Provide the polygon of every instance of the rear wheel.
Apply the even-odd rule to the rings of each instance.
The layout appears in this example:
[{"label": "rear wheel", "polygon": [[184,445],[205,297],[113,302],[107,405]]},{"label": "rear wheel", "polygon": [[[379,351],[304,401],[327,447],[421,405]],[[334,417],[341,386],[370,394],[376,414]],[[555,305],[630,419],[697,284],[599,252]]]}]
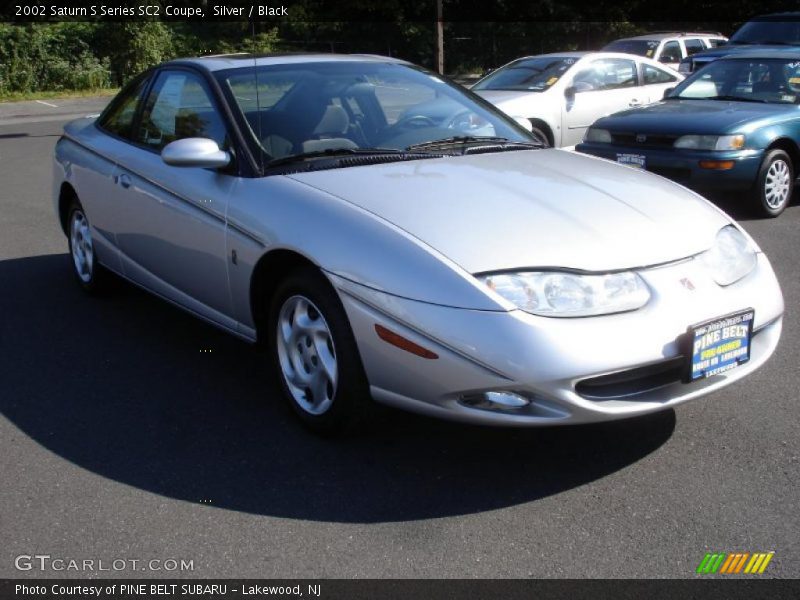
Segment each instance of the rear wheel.
[{"label": "rear wheel", "polygon": [[338,297],[327,280],[314,267],[304,267],[289,275],[279,286],[270,307],[267,332],[273,362],[283,394],[293,411],[307,427],[320,434],[337,434],[351,430],[364,421],[371,409],[372,401],[357,346],[343,307]]},{"label": "rear wheel", "polygon": [[761,164],[754,191],[754,197],[756,208],[761,215],[767,217],[776,217],[782,213],[791,201],[794,185],[794,171],[791,159],[785,151],[779,149],[775,149],[768,152]]},{"label": "rear wheel", "polygon": [[77,198],[72,203],[68,212],[68,231],[69,248],[74,275],[83,289],[91,293],[97,293],[106,287],[108,273],[98,262],[89,222],[84,210]]}]

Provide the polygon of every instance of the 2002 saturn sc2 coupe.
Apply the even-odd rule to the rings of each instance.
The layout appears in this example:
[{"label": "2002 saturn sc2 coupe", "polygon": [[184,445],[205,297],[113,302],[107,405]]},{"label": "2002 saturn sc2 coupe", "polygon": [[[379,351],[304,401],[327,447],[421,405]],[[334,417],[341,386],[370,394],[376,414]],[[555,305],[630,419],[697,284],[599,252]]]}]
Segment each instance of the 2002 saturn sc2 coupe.
[{"label": "2002 saturn sc2 coupe", "polygon": [[69,123],[55,150],[54,207],[67,238],[77,281],[90,292],[99,289],[111,271],[249,342],[264,341],[284,395],[298,416],[313,430],[331,432],[349,428],[369,410],[372,400],[431,415],[484,424],[540,426],[616,419],[661,410],[726,386],[760,367],[776,348],[782,327],[783,297],[767,257],[736,223],[701,197],[665,179],[599,159],[542,147],[528,131],[477,96],[425,70],[394,59],[362,56],[224,56],[167,62],[134,79],[99,116]]}]

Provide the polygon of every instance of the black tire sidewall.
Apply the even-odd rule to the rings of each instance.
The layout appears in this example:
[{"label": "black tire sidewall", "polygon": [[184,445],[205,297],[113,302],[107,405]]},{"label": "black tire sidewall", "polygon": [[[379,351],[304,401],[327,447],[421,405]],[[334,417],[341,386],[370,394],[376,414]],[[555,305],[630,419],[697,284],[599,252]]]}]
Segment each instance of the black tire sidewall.
[{"label": "black tire sidewall", "polygon": [[548,147],[550,147],[549,139],[545,132],[539,127],[532,125],[531,133],[535,137],[542,142]]},{"label": "black tire sidewall", "polygon": [[[316,268],[306,267],[293,272],[279,284],[270,304],[264,333],[272,367],[282,393],[292,410],[307,427],[320,434],[336,434],[352,430],[366,418],[370,402],[367,381],[356,342],[342,304],[330,283]],[[277,344],[278,316],[281,308],[287,299],[297,295],[305,297],[315,305],[325,320],[331,333],[337,362],[337,386],[331,406],[324,414],[316,415],[305,411],[294,398],[284,378],[278,355]]]},{"label": "black tire sidewall", "polygon": [[[780,215],[791,202],[794,188],[795,169],[791,158],[784,150],[778,149],[773,149],[767,153],[762,161],[756,181],[756,186],[754,190],[754,194],[756,203],[756,208],[761,215],[767,217],[776,217]],[[766,204],[765,184],[768,172],[770,167],[776,160],[783,160],[788,166],[790,173],[790,190],[789,195],[785,203],[779,209],[773,209]]]}]

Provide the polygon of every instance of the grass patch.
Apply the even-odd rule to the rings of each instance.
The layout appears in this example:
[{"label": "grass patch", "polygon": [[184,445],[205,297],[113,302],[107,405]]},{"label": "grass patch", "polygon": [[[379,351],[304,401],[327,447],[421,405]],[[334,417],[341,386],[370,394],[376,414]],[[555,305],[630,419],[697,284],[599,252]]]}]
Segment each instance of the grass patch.
[{"label": "grass patch", "polygon": [[102,89],[84,90],[67,90],[51,91],[29,92],[10,92],[4,93],[0,92],[0,102],[9,102],[51,99],[89,97],[92,96],[112,96],[118,93],[119,88],[100,88]]}]

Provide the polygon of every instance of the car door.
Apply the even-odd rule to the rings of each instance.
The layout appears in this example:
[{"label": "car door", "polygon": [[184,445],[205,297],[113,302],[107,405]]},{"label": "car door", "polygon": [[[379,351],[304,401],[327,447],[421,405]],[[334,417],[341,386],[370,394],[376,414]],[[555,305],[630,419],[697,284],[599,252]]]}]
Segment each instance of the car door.
[{"label": "car door", "polygon": [[564,109],[562,115],[562,146],[573,146],[581,141],[587,128],[599,118],[643,103],[638,97],[640,90],[636,63],[634,59],[612,58],[593,59],[586,67],[579,65],[570,87],[576,93],[565,95]]},{"label": "car door", "polygon": [[116,182],[121,200],[118,204],[115,229],[125,276],[209,319],[230,327],[234,326],[227,272],[226,249],[226,212],[228,200],[237,178],[232,173],[213,169],[169,166],[162,161],[160,152],[169,142],[188,137],[212,138],[223,149],[229,145],[229,137],[225,121],[207,84],[199,73],[187,69],[167,68],[158,73],[150,89],[136,125],[131,150],[119,159]]},{"label": "car door", "polygon": [[641,82],[642,84],[640,97],[643,104],[648,104],[663,99],[666,90],[676,86],[679,80],[677,76],[667,70],[653,64],[641,60],[640,66]]},{"label": "car door", "polygon": [[661,49],[657,59],[659,62],[673,69],[677,70],[680,63],[684,56],[684,51],[678,40],[670,40],[665,42]]},{"label": "car door", "polygon": [[118,273],[121,269],[115,230],[118,187],[115,183],[118,172],[117,155],[130,147],[128,141],[142,97],[147,87],[148,77],[139,77],[128,84],[104,111],[93,129],[87,128],[84,133],[84,139],[90,152],[82,153],[86,162],[76,161],[70,165],[74,184],[80,191],[80,199],[84,209],[90,217],[93,242],[104,265]]}]

